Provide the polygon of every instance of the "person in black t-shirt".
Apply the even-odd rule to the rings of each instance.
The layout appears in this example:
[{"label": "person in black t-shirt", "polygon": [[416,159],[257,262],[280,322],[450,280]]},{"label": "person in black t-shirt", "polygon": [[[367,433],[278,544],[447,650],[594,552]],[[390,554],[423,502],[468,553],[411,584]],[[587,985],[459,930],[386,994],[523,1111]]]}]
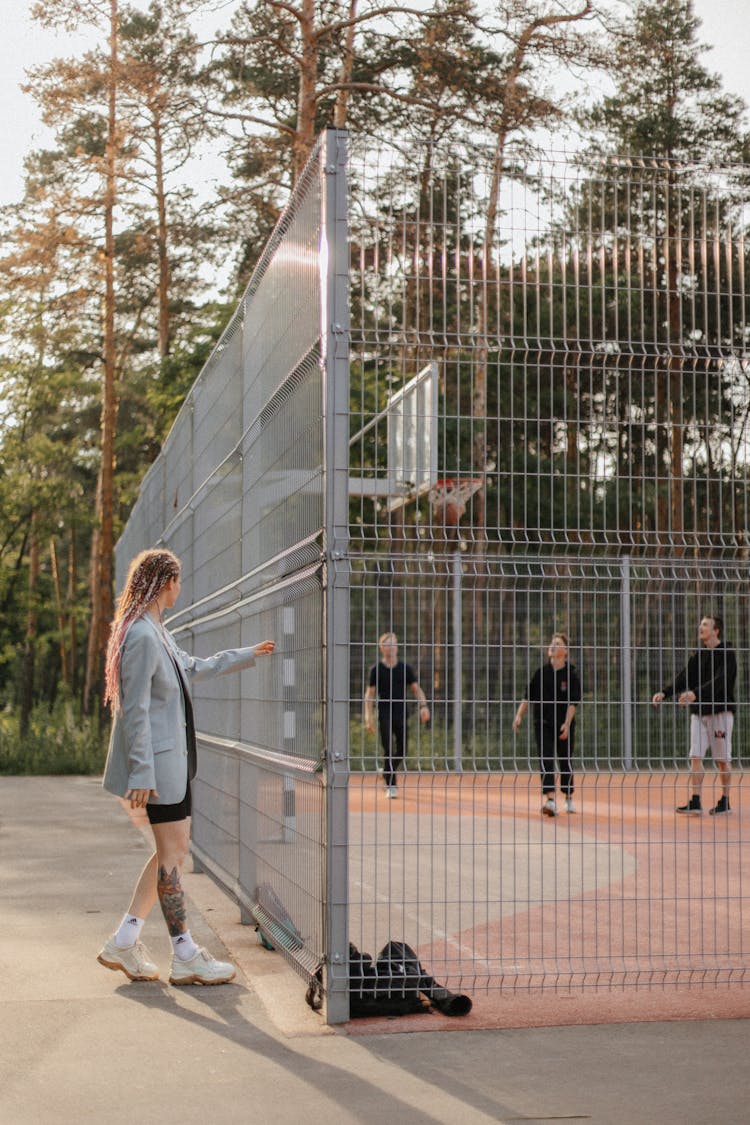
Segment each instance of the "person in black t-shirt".
[{"label": "person in black t-shirt", "polygon": [[396,770],[399,764],[404,762],[406,751],[406,693],[408,687],[420,704],[420,718],[423,723],[429,722],[430,714],[425,697],[412,667],[398,659],[398,640],[395,633],[387,632],[378,639],[381,661],[370,669],[368,686],[365,697],[365,723],[369,732],[375,734],[373,703],[377,697],[379,727],[384,753],[384,778],[387,798],[397,798]]},{"label": "person in black t-shirt", "polygon": [[576,707],[581,698],[580,680],[574,667],[568,663],[568,640],[564,633],[554,633],[548,649],[548,664],[537,670],[530,682],[525,696],[519,705],[513,721],[513,728],[516,733],[520,731],[523,718],[531,704],[533,712],[535,736],[540,755],[543,800],[542,813],[548,816],[557,816],[555,774],[556,760],[559,765],[561,790],[564,794],[566,812],[576,812],[573,799],[574,785],[572,762],[574,747]]},{"label": "person in black t-shirt", "polygon": [[729,795],[731,778],[731,746],[735,706],[734,689],[737,671],[735,650],[723,640],[723,622],[721,618],[704,616],[699,624],[699,636],[703,649],[695,653],[672,683],[651,697],[654,707],[675,696],[679,705],[688,706],[691,715],[690,756],[692,794],[687,804],[676,809],[679,814],[702,815],[701,790],[704,774],[703,760],[709,747],[720,774],[722,794],[717,803],[710,811],[711,815],[730,813]]}]

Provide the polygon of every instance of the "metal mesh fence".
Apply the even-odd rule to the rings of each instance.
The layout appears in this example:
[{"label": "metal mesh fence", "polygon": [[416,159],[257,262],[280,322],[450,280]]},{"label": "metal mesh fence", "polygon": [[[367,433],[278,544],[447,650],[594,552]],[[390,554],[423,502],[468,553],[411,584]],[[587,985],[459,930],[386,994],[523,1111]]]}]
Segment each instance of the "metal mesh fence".
[{"label": "metal mesh fence", "polygon": [[[750,612],[747,576],[747,488],[750,393],[746,282],[749,169],[681,167],[663,161],[545,157],[353,139],[347,160],[342,135],[331,131],[315,154],[223,340],[188,398],[118,547],[119,560],[161,538],[184,559],[184,606],[171,622],[183,644],[200,652],[274,635],[279,662],[202,690],[198,706],[202,756],[195,817],[196,853],[306,975],[322,964],[328,1019],[336,1023],[348,1013],[347,942],[374,954],[389,940],[406,941],[449,987],[497,995],[510,988],[743,981],[747,962],[743,761],[748,754]],[[724,620],[723,638],[738,658],[729,814],[711,815],[727,778],[707,760],[706,775],[688,775],[689,707],[651,701],[703,647],[697,628],[705,616]],[[581,689],[570,746],[572,779],[559,743],[553,781],[557,816],[540,812],[550,794],[530,713],[514,732],[513,719],[555,632],[565,632]],[[405,731],[404,760],[387,752],[381,730],[378,637],[394,632],[409,672],[396,708]],[[701,780],[703,817],[677,814]]]},{"label": "metal mesh fence", "polygon": [[[742,763],[747,754],[748,645],[747,518],[748,425],[747,168],[710,169],[661,161],[504,155],[436,146],[410,147],[354,139],[351,166],[352,357],[351,490],[350,930],[353,942],[375,952],[390,939],[406,939],[456,989],[493,989],[740,980],[747,965]],[[677,813],[699,782],[687,774],[692,721],[688,707],[650,702],[701,647],[697,628],[704,615],[719,616],[738,661],[730,816],[707,816],[723,792],[708,753],[700,818]],[[549,791],[530,714],[514,733],[513,718],[556,630],[570,635],[570,659],[580,678],[570,789],[561,745],[553,779],[556,817],[541,815]],[[430,707],[426,726],[408,687],[405,693],[405,762],[391,778],[387,706],[365,726],[363,703],[379,660],[378,637],[393,631]],[[419,440],[390,404],[430,364],[438,374],[437,425],[423,407],[416,429],[432,435],[437,469],[426,488],[411,468],[399,478],[392,428],[400,425],[402,448]]]},{"label": "metal mesh fence", "polygon": [[[443,566],[408,558],[400,571],[398,597],[384,596],[382,559],[357,559],[352,574],[351,863],[351,934],[356,945],[375,949],[402,935],[453,989],[665,984],[677,981],[737,981],[745,974],[747,909],[743,862],[748,843],[743,823],[742,765],[748,751],[743,719],[746,695],[748,588],[744,566],[592,559],[494,558],[481,566],[481,609],[487,640],[479,642],[473,601],[479,579],[472,561],[458,554]],[[706,605],[722,605],[727,636],[741,640],[731,819],[708,816],[722,792],[709,771],[702,789],[704,816],[699,820],[675,814],[692,793],[686,771],[690,729],[687,707],[652,707],[651,695],[669,683],[698,645],[696,629]],[[543,817],[539,750],[530,716],[516,735],[512,721],[535,670],[546,662],[548,634],[563,622],[575,638],[569,655],[583,682],[573,749],[573,812],[567,812],[562,775],[555,778],[556,818]],[[421,726],[415,702],[407,704],[405,764],[397,773],[398,800],[387,799],[384,774],[388,765],[379,733],[370,734],[362,723],[362,705],[377,652],[373,639],[397,625],[401,658],[412,666],[431,706],[430,724]]]},{"label": "metal mesh fence", "polygon": [[[748,168],[713,169],[611,159],[593,162],[533,157],[493,165],[492,154],[433,147],[407,149],[354,143],[352,222],[352,408],[359,432],[413,373],[437,360],[441,389],[438,452],[441,478],[461,474],[483,480],[460,529],[464,538],[522,548],[549,546],[577,551],[597,546],[655,551],[740,550],[747,547],[748,396],[746,250]],[[353,506],[353,538],[364,546],[389,533],[388,507],[366,498]],[[353,469],[377,477],[387,469],[384,419],[353,446]],[[408,534],[445,541],[444,526],[425,496],[407,516]]]},{"label": "metal mesh fence", "polygon": [[322,781],[325,742],[326,682],[324,630],[325,386],[327,335],[321,316],[327,282],[320,258],[326,239],[326,143],[317,149],[251,280],[239,308],[187,398],[162,451],[143,482],[141,494],[117,547],[118,575],[122,577],[131,557],[141,548],[162,542],[182,558],[184,582],[180,604],[168,624],[180,645],[200,655],[274,638],[278,655],[246,672],[195,685],[200,768],[194,787],[192,842],[195,859],[239,899],[245,921],[259,920],[274,944],[308,975],[325,960],[325,792]]}]

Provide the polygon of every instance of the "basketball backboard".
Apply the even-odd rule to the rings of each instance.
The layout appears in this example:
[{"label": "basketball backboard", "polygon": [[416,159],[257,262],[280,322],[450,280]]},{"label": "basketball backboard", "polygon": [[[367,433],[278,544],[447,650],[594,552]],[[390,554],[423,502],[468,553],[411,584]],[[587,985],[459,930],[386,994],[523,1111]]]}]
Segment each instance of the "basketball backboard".
[{"label": "basketball backboard", "polygon": [[395,509],[409,499],[414,499],[431,489],[438,479],[438,364],[433,361],[388,398],[385,409],[369,420],[366,425],[350,439],[350,448],[355,446],[373,428],[386,425],[387,461],[385,473],[369,476],[350,476],[349,492],[351,496],[378,497],[384,499],[388,510]]}]

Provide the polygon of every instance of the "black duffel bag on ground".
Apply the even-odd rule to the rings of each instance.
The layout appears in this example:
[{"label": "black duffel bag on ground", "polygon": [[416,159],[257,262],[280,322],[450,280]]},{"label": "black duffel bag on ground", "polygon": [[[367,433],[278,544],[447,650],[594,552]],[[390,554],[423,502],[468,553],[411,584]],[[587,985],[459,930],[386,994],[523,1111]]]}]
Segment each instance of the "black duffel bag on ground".
[{"label": "black duffel bag on ground", "polygon": [[403,1015],[427,1011],[424,1000],[444,1014],[450,1016],[467,1015],[473,1004],[468,996],[453,993],[440,984],[425,970],[413,949],[405,943],[391,941],[383,948],[374,964],[369,954],[361,953],[350,943],[350,1017]]}]

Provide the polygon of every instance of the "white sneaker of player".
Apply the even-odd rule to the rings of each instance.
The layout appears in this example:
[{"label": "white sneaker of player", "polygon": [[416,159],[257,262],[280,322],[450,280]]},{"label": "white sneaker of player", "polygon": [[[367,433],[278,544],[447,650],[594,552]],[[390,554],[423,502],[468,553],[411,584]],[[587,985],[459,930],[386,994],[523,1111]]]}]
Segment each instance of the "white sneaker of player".
[{"label": "white sneaker of player", "polygon": [[557,815],[557,810],[555,798],[553,796],[549,796],[544,803],[541,810],[544,815],[554,817]]}]

